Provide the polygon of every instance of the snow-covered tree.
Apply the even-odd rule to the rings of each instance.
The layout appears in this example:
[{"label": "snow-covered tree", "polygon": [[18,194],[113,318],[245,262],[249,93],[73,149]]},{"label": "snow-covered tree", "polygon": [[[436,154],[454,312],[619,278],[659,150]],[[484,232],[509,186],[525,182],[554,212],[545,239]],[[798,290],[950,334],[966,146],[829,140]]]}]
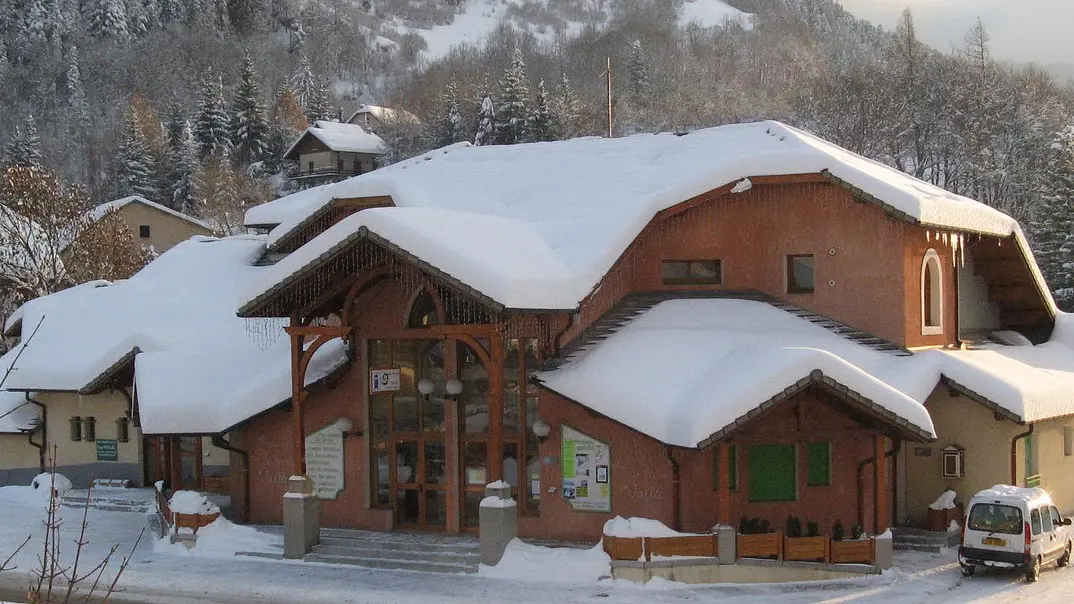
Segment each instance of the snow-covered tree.
[{"label": "snow-covered tree", "polygon": [[496,124],[497,117],[493,101],[490,94],[486,91],[478,100],[477,119],[474,145],[479,146],[495,144]]},{"label": "snow-covered tree", "polygon": [[35,124],[33,116],[29,115],[22,128],[17,126],[5,150],[5,166],[41,167],[42,163],[41,142]]},{"label": "snow-covered tree", "polygon": [[281,87],[277,92],[270,112],[269,137],[269,148],[266,155],[265,164],[266,171],[270,173],[277,171],[283,159],[283,155],[287,149],[308,126],[305,115],[297,100],[293,91],[287,87]]},{"label": "snow-covered tree", "polygon": [[255,71],[252,59],[247,55],[244,59],[240,82],[235,94],[232,107],[232,139],[235,153],[240,163],[247,165],[262,160],[268,148],[268,127],[263,100],[263,93],[260,81]]},{"label": "snow-covered tree", "polygon": [[453,79],[441,95],[440,102],[440,110],[436,121],[433,126],[429,140],[432,147],[441,147],[465,140],[469,138],[465,132],[460,108],[458,83]]},{"label": "snow-covered tree", "polygon": [[231,28],[230,18],[227,0],[207,0],[211,8],[211,22],[213,27],[220,32],[228,32]]},{"label": "snow-covered tree", "polygon": [[1067,309],[1074,300],[1074,125],[1056,134],[1049,151],[1048,177],[1029,226],[1035,257],[1049,285]]},{"label": "snow-covered tree", "polygon": [[313,73],[311,66],[307,58],[303,57],[298,68],[292,76],[289,87],[293,92],[298,102],[303,109],[308,121],[312,122],[327,117],[328,90],[325,81]]},{"label": "snow-covered tree", "polygon": [[155,202],[163,201],[156,183],[158,166],[138,122],[137,115],[132,105],[127,112],[127,117],[117,159],[117,176],[119,184],[119,193],[124,196],[138,195]]},{"label": "snow-covered tree", "polygon": [[526,141],[526,123],[529,112],[530,92],[521,50],[516,47],[511,64],[504,72],[503,78],[499,82],[500,92],[495,115],[495,139],[498,144],[515,144]]},{"label": "snow-covered tree", "polygon": [[528,126],[529,139],[534,142],[549,141],[557,140],[555,117],[553,115],[548,93],[543,79],[538,84],[533,110],[529,117]]},{"label": "snow-covered tree", "polygon": [[88,103],[83,83],[79,61],[77,47],[72,47],[69,54],[68,65],[65,78],[68,96],[68,106],[74,115],[75,121],[83,132],[88,131],[91,125]]},{"label": "snow-covered tree", "polygon": [[556,131],[559,138],[568,139],[582,135],[581,122],[582,104],[574,92],[567,75],[563,72],[560,82],[557,86],[551,102],[552,112],[556,122]]},{"label": "snow-covered tree", "polygon": [[648,68],[645,61],[640,40],[635,39],[631,44],[631,55],[628,70],[631,98],[633,102],[640,105],[644,103],[649,90],[649,77]]},{"label": "snow-covered tree", "polygon": [[194,135],[199,147],[199,153],[202,158],[212,155],[218,155],[230,145],[230,125],[224,102],[221,78],[213,76],[212,71],[208,70],[200,85],[198,108],[195,115]]},{"label": "snow-covered tree", "polygon": [[87,13],[89,33],[94,37],[119,41],[125,40],[129,37],[130,33],[125,3],[121,0],[87,0],[84,9]]},{"label": "snow-covered tree", "polygon": [[174,159],[171,177],[170,206],[179,211],[189,214],[193,214],[197,203],[193,182],[194,176],[199,167],[199,149],[189,122],[184,122],[180,133],[176,140],[173,150]]},{"label": "snow-covered tree", "polygon": [[148,15],[146,7],[141,0],[126,0],[124,7],[127,15],[127,28],[128,34],[132,37],[139,37],[149,31],[150,27],[150,16]]}]

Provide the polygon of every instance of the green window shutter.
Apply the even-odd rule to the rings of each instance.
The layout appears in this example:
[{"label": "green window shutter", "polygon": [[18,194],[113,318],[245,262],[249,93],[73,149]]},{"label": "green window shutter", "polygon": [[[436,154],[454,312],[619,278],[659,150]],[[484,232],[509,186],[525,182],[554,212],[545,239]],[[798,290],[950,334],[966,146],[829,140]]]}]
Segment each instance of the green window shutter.
[{"label": "green window shutter", "polygon": [[756,445],[748,447],[747,454],[748,488],[749,500],[757,502],[770,501],[796,501],[797,490],[796,485],[796,450],[794,445]]},{"label": "green window shutter", "polygon": [[[737,456],[736,447],[731,444],[728,448],[729,482],[731,490],[738,490],[738,477]],[[719,446],[713,448],[713,470],[712,474],[713,480],[713,490],[718,492],[720,483],[719,466]]]},{"label": "green window shutter", "polygon": [[807,465],[808,469],[807,478],[807,485],[812,486],[829,486],[831,482],[830,443],[826,442],[819,443],[809,443],[807,446]]}]

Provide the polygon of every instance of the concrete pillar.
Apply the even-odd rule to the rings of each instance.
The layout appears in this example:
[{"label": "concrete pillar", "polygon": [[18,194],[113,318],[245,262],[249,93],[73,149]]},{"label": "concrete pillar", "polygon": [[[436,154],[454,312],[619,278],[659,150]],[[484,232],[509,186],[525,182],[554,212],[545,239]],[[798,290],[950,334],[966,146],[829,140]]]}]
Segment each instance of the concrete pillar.
[{"label": "concrete pillar", "polygon": [[717,525],[713,529],[717,536],[718,556],[718,560],[720,564],[735,564],[737,559],[737,530],[734,526],[726,525]]},{"label": "concrete pillar", "polygon": [[320,518],[320,501],[313,492],[313,481],[307,476],[291,476],[288,482],[289,490],[283,496],[284,548],[284,559],[302,559],[319,542]]},{"label": "concrete pillar", "polygon": [[893,539],[890,531],[886,531],[885,534],[875,539],[875,565],[878,569],[883,570],[890,569],[893,565]]},{"label": "concrete pillar", "polygon": [[491,566],[498,564],[502,557],[508,544],[517,537],[517,517],[516,502],[510,497],[510,486],[503,480],[486,485],[486,496],[480,504],[479,517],[479,536],[482,563]]}]

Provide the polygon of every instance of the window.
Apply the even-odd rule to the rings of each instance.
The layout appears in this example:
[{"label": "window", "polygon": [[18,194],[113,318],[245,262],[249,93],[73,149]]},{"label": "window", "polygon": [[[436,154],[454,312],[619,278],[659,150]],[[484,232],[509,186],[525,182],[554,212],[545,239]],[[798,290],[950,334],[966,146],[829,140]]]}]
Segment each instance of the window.
[{"label": "window", "polygon": [[82,441],[82,418],[78,416],[74,416],[70,418],[70,437],[72,441]]},{"label": "window", "polygon": [[125,443],[129,441],[129,420],[124,417],[116,420],[116,432],[117,436],[116,441]]},{"label": "window", "polygon": [[1058,527],[1063,525],[1063,521],[1062,517],[1057,508],[1054,505],[1050,507],[1052,519],[1054,526]]},{"label": "window", "polygon": [[145,224],[139,226],[139,238],[149,238],[151,231],[150,225],[143,225]]},{"label": "window", "polygon": [[[1021,534],[1023,529],[1022,513],[1019,508],[1009,505],[978,503],[973,506],[969,515],[967,527],[972,530],[993,533]],[[1031,515],[1034,534],[1039,533],[1040,523],[1040,515],[1034,509]]]},{"label": "window", "polygon": [[1042,528],[1043,532],[1051,532],[1054,528],[1054,524],[1052,516],[1049,508],[1047,506],[1040,508],[1040,512],[1042,523]]},{"label": "window", "polygon": [[314,163],[313,161],[309,161],[308,164],[308,172],[313,172],[314,170]]},{"label": "window", "polygon": [[787,255],[787,292],[793,294],[806,294],[814,292],[814,257],[811,255]]},{"label": "window", "polygon": [[436,305],[432,295],[426,290],[422,290],[416,297],[411,307],[410,313],[408,318],[407,327],[412,328],[422,328],[440,324]]},{"label": "window", "polygon": [[831,468],[830,443],[826,442],[819,443],[811,443],[807,445],[807,485],[812,486],[829,486],[831,483]]},{"label": "window", "polygon": [[95,435],[95,417],[82,417],[82,440],[91,442],[96,440]]},{"label": "window", "polygon": [[[737,453],[737,449],[735,445],[728,445],[729,486],[732,491],[738,490],[739,485],[738,478]],[[713,448],[713,489],[718,491],[721,483],[720,481],[719,446]]]},{"label": "window", "polygon": [[[1042,526],[1040,510],[1039,509],[1035,509],[1031,511],[1031,529],[1033,535],[1039,535],[1042,531]],[[970,525],[970,528],[973,528],[973,525]]]},{"label": "window", "polygon": [[964,449],[956,445],[952,444],[945,447],[941,450],[942,464],[942,478],[960,478],[964,476]]},{"label": "window", "polygon": [[939,256],[935,250],[931,249],[925,253],[922,265],[921,286],[921,307],[922,335],[938,335],[943,333],[942,321],[943,307],[942,271]]},{"label": "window", "polygon": [[666,260],[662,262],[661,273],[664,285],[691,285],[712,284],[717,285],[722,284],[722,261],[717,259],[710,260]]},{"label": "window", "polygon": [[749,502],[777,501],[792,501],[797,499],[796,476],[796,450],[794,445],[758,445],[749,447],[747,453]]}]

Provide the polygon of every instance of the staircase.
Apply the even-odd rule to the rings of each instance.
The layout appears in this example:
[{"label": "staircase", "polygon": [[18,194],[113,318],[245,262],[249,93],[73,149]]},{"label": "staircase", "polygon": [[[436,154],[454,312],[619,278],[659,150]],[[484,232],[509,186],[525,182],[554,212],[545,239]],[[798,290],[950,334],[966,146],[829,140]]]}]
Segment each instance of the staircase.
[{"label": "staircase", "polygon": [[429,533],[376,532],[325,528],[320,530],[320,543],[304,557],[305,561],[359,566],[369,568],[447,573],[476,573],[480,562],[480,546],[476,537],[465,535],[449,535]]},{"label": "staircase", "polygon": [[960,532],[940,531],[932,531],[909,527],[898,527],[893,529],[893,549],[905,551],[917,551],[935,553],[942,553],[948,549],[959,545],[961,537]]},{"label": "staircase", "polygon": [[68,491],[62,496],[60,503],[61,507],[83,509],[87,504],[91,510],[144,513],[155,511],[156,507],[154,488],[120,488],[98,487],[91,491],[84,489],[73,489]]}]

